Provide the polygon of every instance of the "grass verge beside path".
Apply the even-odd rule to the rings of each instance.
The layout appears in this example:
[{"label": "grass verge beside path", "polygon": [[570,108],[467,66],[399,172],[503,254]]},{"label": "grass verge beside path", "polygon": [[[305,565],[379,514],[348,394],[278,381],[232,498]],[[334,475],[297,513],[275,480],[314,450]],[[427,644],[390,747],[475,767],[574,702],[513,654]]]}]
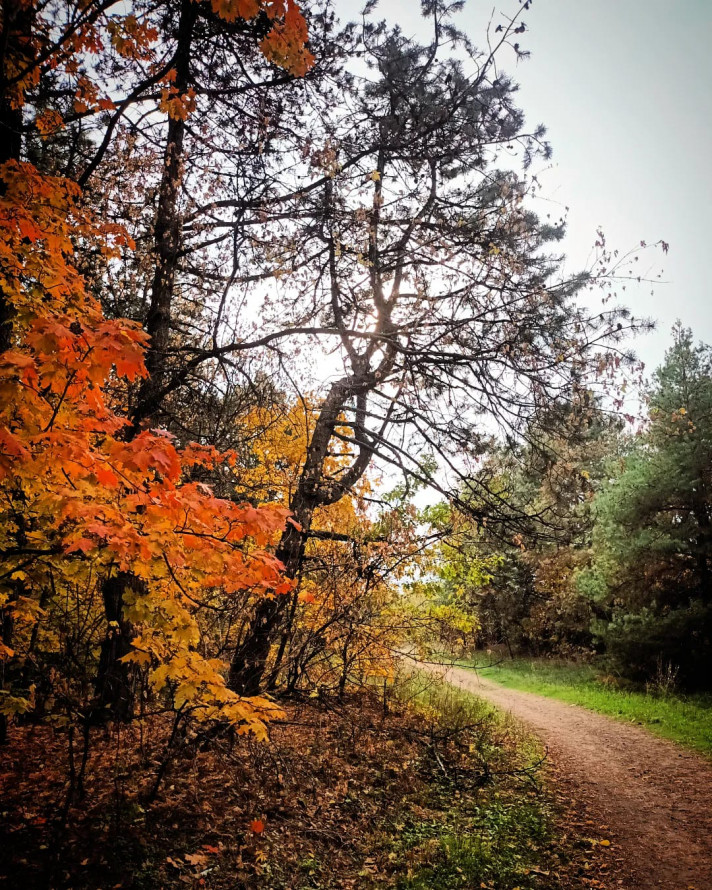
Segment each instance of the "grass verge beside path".
[{"label": "grass verge beside path", "polygon": [[421,718],[421,737],[435,762],[427,793],[418,792],[418,805],[398,816],[391,836],[389,858],[408,863],[407,873],[396,878],[394,890],[459,890],[463,888],[486,888],[490,890],[576,890],[608,888],[608,839],[594,825],[572,809],[569,800],[563,805],[541,769],[545,754],[540,742],[517,721],[482,698],[418,670],[406,670],[394,687],[397,697]]},{"label": "grass verge beside path", "polygon": [[678,742],[712,757],[712,695],[698,695],[686,697],[625,690],[605,682],[594,665],[571,663],[549,660],[513,659],[493,664],[480,659],[455,661],[458,666],[481,669],[482,676],[506,687],[534,693],[579,705],[623,721],[638,723],[645,726],[656,735]]}]

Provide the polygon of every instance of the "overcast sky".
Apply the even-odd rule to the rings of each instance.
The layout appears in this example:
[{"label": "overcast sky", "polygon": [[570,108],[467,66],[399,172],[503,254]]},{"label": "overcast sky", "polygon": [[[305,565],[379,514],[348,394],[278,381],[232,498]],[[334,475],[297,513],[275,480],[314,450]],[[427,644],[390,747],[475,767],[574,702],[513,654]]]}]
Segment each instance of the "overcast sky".
[{"label": "overcast sky", "polygon": [[[712,0],[534,0],[522,17],[528,28],[520,43],[532,53],[528,61],[503,65],[520,84],[520,104],[530,125],[545,123],[554,151],[552,167],[540,177],[545,195],[562,207],[569,206],[569,234],[565,246],[573,264],[586,263],[598,226],[603,227],[610,245],[625,250],[645,241],[666,240],[670,245],[669,255],[649,254],[657,272],[663,267],[665,281],[651,297],[650,286],[629,287],[624,297],[634,314],[655,318],[658,331],[638,339],[635,348],[649,370],[659,363],[670,341],[670,328],[677,318],[692,328],[697,338],[712,344],[712,291],[708,279],[712,255]],[[493,9],[492,1],[468,0],[456,21],[475,43],[484,45],[483,33]],[[378,10],[386,19],[399,22],[405,32],[419,30],[416,0],[381,0]],[[512,14],[520,8],[517,0],[497,0],[497,11]]]}]

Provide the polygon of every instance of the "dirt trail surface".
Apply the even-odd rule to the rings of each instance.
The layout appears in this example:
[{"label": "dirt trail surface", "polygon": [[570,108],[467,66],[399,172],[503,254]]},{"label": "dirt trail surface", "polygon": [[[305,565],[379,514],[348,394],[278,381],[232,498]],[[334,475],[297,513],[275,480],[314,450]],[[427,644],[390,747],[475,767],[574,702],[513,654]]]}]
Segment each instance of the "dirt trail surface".
[{"label": "dirt trail surface", "polygon": [[[712,764],[668,741],[653,736],[645,730],[566,703],[525,692],[506,689],[469,669],[447,668],[447,681],[485,698],[528,724],[545,743],[558,781],[563,782],[565,793],[585,808],[588,816],[609,827],[615,878],[612,885],[630,890],[690,890],[712,890]],[[442,673],[443,668],[429,668]]]}]

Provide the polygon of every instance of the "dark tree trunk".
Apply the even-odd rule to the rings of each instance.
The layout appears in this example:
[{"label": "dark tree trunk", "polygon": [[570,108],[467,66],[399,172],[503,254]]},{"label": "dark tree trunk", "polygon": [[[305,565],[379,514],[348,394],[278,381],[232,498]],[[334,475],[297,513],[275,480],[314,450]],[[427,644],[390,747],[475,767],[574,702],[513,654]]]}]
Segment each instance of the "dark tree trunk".
[{"label": "dark tree trunk", "polygon": [[[180,209],[180,192],[183,176],[185,123],[181,118],[169,117],[154,235],[156,262],[151,293],[151,301],[144,328],[151,338],[146,355],[146,364],[149,375],[140,387],[136,403],[130,414],[131,424],[126,438],[134,438],[144,425],[154,417],[160,408],[171,329],[171,309],[181,244],[182,215]],[[120,660],[130,649],[133,632],[123,616],[123,597],[125,589],[142,583],[129,572],[106,578],[102,591],[108,625],[107,636],[102,647],[96,684],[99,706],[110,710],[117,719],[126,720],[132,716],[134,691],[130,666]],[[174,58],[176,73],[174,84],[180,96],[186,92],[190,84],[190,62],[193,33],[199,6],[192,0],[183,0],[178,28],[178,39]]]},{"label": "dark tree trunk", "polygon": [[131,650],[131,644],[134,633],[131,623],[126,620],[124,613],[124,596],[127,589],[136,588],[138,581],[133,575],[127,572],[120,572],[105,580],[102,587],[102,593],[107,624],[107,633],[101,647],[99,666],[96,683],[96,698],[92,711],[93,720],[102,719],[110,713],[113,718],[123,721],[128,721],[133,717],[134,695],[134,671],[132,665],[122,660]]},{"label": "dark tree trunk", "polygon": [[[23,3],[18,0],[8,0],[2,7],[3,16],[2,27],[0,31],[0,165],[21,158],[22,148],[22,107],[13,107],[9,86],[5,79],[7,68],[7,57],[10,52],[15,56],[31,62],[30,52],[33,17],[33,6],[29,3]],[[13,309],[0,288],[0,353],[11,347]]]},{"label": "dark tree trunk", "polygon": [[272,665],[270,675],[266,685],[268,690],[274,690],[277,684],[283,661],[288,646],[292,639],[292,631],[299,600],[298,595],[296,591],[291,595],[288,613],[285,617],[276,656]]},{"label": "dark tree trunk", "polygon": [[[354,463],[339,480],[325,479],[325,465],[333,432],[348,401],[360,393],[368,374],[363,372],[335,382],[332,386],[322,406],[307,452],[305,463],[296,492],[290,505],[290,511],[299,528],[290,523],[283,534],[275,555],[283,563],[286,576],[292,580],[297,577],[302,564],[306,544],[310,533],[314,510],[318,507],[336,502],[349,491],[362,475],[369,463],[371,452],[365,443],[361,444],[359,454]],[[244,639],[236,647],[231,664],[228,682],[230,688],[244,696],[257,695],[260,691],[272,643],[282,628],[283,618],[291,599],[287,595],[259,601]]]},{"label": "dark tree trunk", "polygon": [[[236,649],[231,663],[228,682],[231,689],[245,696],[257,695],[260,690],[271,646],[276,634],[281,626],[284,614],[290,602],[290,596],[279,596],[272,599],[263,599],[258,603],[244,640]],[[302,519],[297,519],[302,528],[301,532],[290,524],[284,533],[276,552],[276,557],[284,564],[286,577],[295,578],[301,565],[314,506],[299,511]],[[297,513],[295,509],[292,514],[297,518]]]},{"label": "dark tree trunk", "polygon": [[[176,275],[182,243],[182,215],[180,205],[180,194],[184,171],[184,145],[186,122],[178,117],[169,117],[154,235],[156,262],[151,291],[151,299],[144,328],[151,338],[146,355],[146,364],[149,376],[142,383],[131,415],[133,435],[160,410],[166,375],[167,356],[170,342],[172,306]],[[191,81],[190,68],[191,46],[199,6],[192,0],[183,0],[178,30],[178,39],[175,56],[176,76],[173,84],[181,97],[188,90]]]}]

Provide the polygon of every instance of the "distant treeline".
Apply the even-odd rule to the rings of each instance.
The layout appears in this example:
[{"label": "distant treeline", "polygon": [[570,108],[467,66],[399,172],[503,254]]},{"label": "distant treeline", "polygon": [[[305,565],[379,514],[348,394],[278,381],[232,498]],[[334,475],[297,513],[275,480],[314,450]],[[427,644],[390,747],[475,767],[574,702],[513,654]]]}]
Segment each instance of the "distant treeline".
[{"label": "distant treeline", "polygon": [[[639,683],[670,679],[687,688],[710,687],[712,643],[712,589],[710,585],[712,498],[712,349],[694,343],[691,331],[676,326],[673,344],[644,394],[647,419],[643,429],[633,434],[598,402],[574,408],[529,431],[525,445],[492,452],[482,469],[490,488],[497,486],[502,500],[528,516],[529,534],[507,539],[498,528],[471,522],[441,506],[430,511],[430,520],[438,527],[451,529],[440,549],[442,561],[429,593],[449,617],[442,634],[454,649],[500,644],[515,654],[579,656],[602,652],[612,672]],[[474,479],[469,502],[476,503],[477,488]]]}]

